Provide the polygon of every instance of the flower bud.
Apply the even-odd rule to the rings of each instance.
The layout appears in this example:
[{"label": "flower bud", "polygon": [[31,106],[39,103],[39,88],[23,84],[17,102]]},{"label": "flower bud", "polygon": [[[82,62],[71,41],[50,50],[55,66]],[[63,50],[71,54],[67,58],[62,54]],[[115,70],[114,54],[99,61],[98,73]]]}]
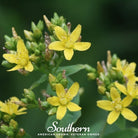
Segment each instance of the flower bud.
[{"label": "flower bud", "polygon": [[7,125],[3,124],[0,126],[0,132],[4,133],[8,131],[9,127]]},{"label": "flower bud", "polygon": [[45,109],[49,107],[49,103],[46,101],[41,101],[41,106],[44,110]]},{"label": "flower bud", "polygon": [[89,80],[93,80],[96,79],[97,75],[94,73],[87,73],[87,76]]},{"label": "flower bud", "polygon": [[65,87],[63,88],[66,88],[68,83],[67,79],[63,79],[59,82]]},{"label": "flower bud", "polygon": [[7,114],[6,113],[3,117],[3,119],[5,122],[9,122],[11,118],[11,116]]},{"label": "flower bud", "polygon": [[6,60],[3,60],[1,64],[3,66],[7,68],[12,68],[14,65],[10,63]]},{"label": "flower bud", "polygon": [[11,41],[6,41],[5,43],[5,47],[9,50],[15,50],[16,48],[16,44],[14,40],[12,38]]},{"label": "flower bud", "polygon": [[109,77],[107,76],[105,76],[104,81],[105,85],[109,85],[111,83]]},{"label": "flower bud", "polygon": [[98,86],[98,92],[103,95],[105,94],[106,88],[103,86]]},{"label": "flower bud", "polygon": [[37,23],[37,28],[42,31],[43,31],[44,27],[44,25],[43,21],[39,20],[38,25]]},{"label": "flower bud", "polygon": [[34,101],[35,100],[35,96],[34,92],[28,89],[24,89],[24,96],[30,101]]},{"label": "flower bud", "polygon": [[29,103],[28,102],[28,99],[26,98],[22,98],[21,101],[25,104]]},{"label": "flower bud", "polygon": [[98,74],[99,73],[104,72],[104,70],[100,62],[98,60],[97,65]]},{"label": "flower bud", "polygon": [[111,62],[112,66],[116,66],[116,63],[118,58],[116,54],[113,54]]},{"label": "flower bud", "polygon": [[49,74],[49,82],[51,83],[56,81],[56,77],[51,74]]},{"label": "flower bud", "polygon": [[40,39],[41,35],[42,37],[42,32],[38,29],[35,30],[33,36],[34,34],[34,38],[39,39]]},{"label": "flower bud", "polygon": [[31,61],[35,62],[39,61],[39,57],[37,56],[34,55],[36,54],[32,54],[29,58]]},{"label": "flower bud", "polygon": [[33,33],[30,31],[24,30],[24,34],[26,39],[30,41],[31,41],[35,40],[33,38]]},{"label": "flower bud", "polygon": [[37,49],[35,49],[35,53],[36,55],[40,55],[40,51]]},{"label": "flower bud", "polygon": [[17,129],[18,125],[18,124],[15,120],[11,119],[9,125],[10,126],[15,130]]},{"label": "flower bud", "polygon": [[85,66],[86,71],[90,72],[94,72],[95,74],[96,70],[96,69],[87,64]]},{"label": "flower bud", "polygon": [[5,37],[4,35],[5,41],[11,41],[11,38],[9,36],[5,35]]},{"label": "flower bud", "polygon": [[14,132],[11,130],[10,130],[6,132],[6,135],[9,137],[13,137],[14,136]]},{"label": "flower bud", "polygon": [[48,115],[52,115],[56,113],[57,112],[57,108],[55,107],[54,107],[48,111]]},{"label": "flower bud", "polygon": [[106,95],[109,100],[111,100],[111,97],[109,92],[105,92]]}]

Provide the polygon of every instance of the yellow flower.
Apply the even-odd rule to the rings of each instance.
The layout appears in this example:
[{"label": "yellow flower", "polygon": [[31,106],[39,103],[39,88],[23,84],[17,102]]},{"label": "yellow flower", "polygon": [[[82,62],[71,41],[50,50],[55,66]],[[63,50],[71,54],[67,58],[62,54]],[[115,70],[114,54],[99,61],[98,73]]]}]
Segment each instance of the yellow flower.
[{"label": "yellow flower", "polygon": [[25,68],[25,70],[30,72],[33,71],[33,66],[31,62],[29,60],[28,50],[26,48],[24,44],[23,40],[19,39],[21,40],[18,40],[17,45],[17,50],[16,54],[3,54],[3,56],[8,62],[17,64],[16,66],[9,70],[7,71],[14,71],[20,69]]},{"label": "yellow flower", "polygon": [[114,66],[113,69],[114,69],[122,72],[125,78],[126,77],[128,79],[134,81],[132,80],[137,81],[138,81],[138,77],[135,76],[135,73],[136,63],[133,62],[129,64],[126,64],[122,65],[120,60],[118,58],[116,65],[116,69]]},{"label": "yellow flower", "polygon": [[7,113],[7,114],[11,115],[15,114],[16,115],[26,114],[26,112],[22,112],[27,109],[25,108],[24,107],[19,109],[19,105],[17,104],[16,103],[16,102],[20,102],[20,100],[19,99],[15,97],[11,97],[10,100],[9,100],[4,103],[0,101],[0,111],[3,112]]},{"label": "yellow flower", "polygon": [[76,81],[70,88],[66,93],[64,89],[64,88],[61,84],[57,84],[56,87],[56,92],[57,96],[49,97],[47,100],[50,104],[54,106],[58,106],[56,117],[59,120],[61,120],[65,115],[68,108],[70,111],[77,111],[81,110],[81,107],[80,107],[76,104],[70,101],[77,95],[79,89],[79,85]]},{"label": "yellow flower", "polygon": [[127,89],[124,85],[117,83],[119,82],[115,82],[115,86],[124,94],[130,98],[134,99],[134,98],[138,99],[138,86],[136,86],[135,82],[131,81],[128,81],[127,85]]},{"label": "yellow flower", "polygon": [[112,86],[110,93],[112,101],[106,100],[101,100],[97,101],[97,106],[105,110],[110,111],[111,111],[108,116],[107,118],[107,122],[108,124],[112,124],[118,119],[120,114],[126,119],[131,121],[135,121],[137,118],[137,117],[131,110],[127,108],[130,104],[132,101],[133,100],[128,97],[126,97],[121,101],[120,95],[117,90],[113,87]]},{"label": "yellow flower", "polygon": [[79,39],[81,31],[81,25],[78,25],[71,34],[66,33],[65,30],[64,31],[61,27],[57,26],[54,28],[56,36],[57,36],[60,41],[57,41],[53,42],[49,45],[49,49],[52,50],[59,51],[63,51],[64,49],[64,55],[66,59],[67,60],[71,60],[72,56],[73,56],[74,52],[73,50],[84,51],[90,48],[91,44],[92,43],[86,42],[77,42],[78,38]]}]

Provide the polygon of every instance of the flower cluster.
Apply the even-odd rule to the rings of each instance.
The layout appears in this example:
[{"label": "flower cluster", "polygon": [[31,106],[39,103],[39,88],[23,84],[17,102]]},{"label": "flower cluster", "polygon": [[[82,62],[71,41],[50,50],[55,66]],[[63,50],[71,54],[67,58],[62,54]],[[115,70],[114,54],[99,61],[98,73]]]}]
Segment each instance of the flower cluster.
[{"label": "flower cluster", "polygon": [[97,106],[105,110],[110,111],[111,111],[108,116],[107,121],[108,124],[112,124],[118,119],[120,114],[126,119],[131,121],[135,121],[137,118],[137,116],[129,109],[131,104],[131,106],[134,105],[135,100],[137,100],[138,98],[138,87],[136,82],[138,79],[138,77],[135,76],[135,73],[136,63],[132,62],[133,63],[129,63],[125,60],[120,60],[115,53],[112,57],[110,51],[108,51],[107,54],[107,61],[106,65],[104,61],[101,62],[103,63],[97,62],[97,71],[89,72],[88,75],[89,79],[96,79],[99,93],[105,97],[107,98],[104,100],[98,100],[97,102]]},{"label": "flower cluster", "polygon": [[[66,124],[71,122],[75,123],[81,115],[81,107],[77,104],[79,104],[79,85],[76,81],[75,84],[69,77],[70,74],[74,74],[85,67],[76,64],[77,71],[72,70],[72,66],[60,67],[61,64],[65,56],[65,60],[71,60],[74,54],[74,50],[83,51],[90,49],[91,43],[89,42],[81,42],[81,27],[80,23],[71,33],[71,23],[66,23],[66,22],[63,16],[59,16],[55,13],[53,18],[51,18],[51,22],[44,14],[43,18],[49,32],[45,32],[44,23],[40,20],[36,25],[33,21],[31,24],[31,30],[24,30],[25,41],[18,35],[14,27],[12,27],[12,37],[5,35],[5,45],[2,49],[6,52],[3,55],[4,61],[3,59],[2,65],[8,68],[8,71],[17,71],[23,75],[30,73],[37,70],[43,74],[41,77],[28,88],[25,88],[21,99],[14,97],[10,98],[6,103],[0,102],[0,117],[2,123],[0,123],[0,133],[4,134],[10,137],[28,137],[27,133],[22,129],[18,129],[18,123],[14,119],[16,115],[26,114],[25,110],[32,108],[38,108],[45,111],[50,117],[55,117],[59,121],[65,118],[67,122]],[[41,91],[42,96],[38,97],[35,93],[34,89],[46,81],[46,91],[45,89]],[[18,107],[22,106],[22,108]]]},{"label": "flower cluster", "polygon": [[[11,97],[11,98],[4,103],[5,102],[0,101],[0,121],[1,119],[0,131],[1,133],[6,135],[10,137],[17,136],[19,135],[17,134],[19,134],[21,130],[24,131],[23,129],[18,128],[18,124],[14,119],[16,115],[20,115],[25,114],[28,112],[24,112],[28,109],[24,107],[20,108],[21,101],[16,97]],[[21,132],[21,134],[20,137],[22,134]]]}]

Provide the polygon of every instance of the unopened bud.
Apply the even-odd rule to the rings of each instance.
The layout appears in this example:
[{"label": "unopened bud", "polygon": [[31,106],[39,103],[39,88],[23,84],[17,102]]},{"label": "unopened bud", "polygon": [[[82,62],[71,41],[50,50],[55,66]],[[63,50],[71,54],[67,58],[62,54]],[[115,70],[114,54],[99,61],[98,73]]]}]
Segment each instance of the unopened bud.
[{"label": "unopened bud", "polygon": [[11,41],[6,41],[5,44],[5,48],[7,48],[9,50],[15,50],[16,46],[16,44],[14,40],[12,38]]},{"label": "unopened bud", "polygon": [[87,73],[87,76],[89,80],[93,80],[97,78],[95,77],[97,77],[95,73]]},{"label": "unopened bud", "polygon": [[45,108],[49,107],[49,103],[46,101],[41,101],[41,107],[47,109]]},{"label": "unopened bud", "polygon": [[43,31],[44,27],[44,25],[43,21],[39,20],[38,25],[37,23],[37,28],[42,31]]},{"label": "unopened bud", "polygon": [[35,40],[33,38],[33,33],[30,31],[24,30],[24,34],[26,39],[30,41],[31,41]]},{"label": "unopened bud", "polygon": [[98,86],[98,92],[103,95],[105,94],[106,88],[103,86]]},{"label": "unopened bud", "polygon": [[6,133],[7,136],[9,137],[13,137],[14,136],[14,132],[12,130],[8,130]]},{"label": "unopened bud", "polygon": [[52,115],[56,113],[57,112],[57,108],[55,107],[54,107],[48,111],[48,115]]},{"label": "unopened bud", "polygon": [[13,130],[16,130],[18,126],[18,124],[15,120],[11,119],[9,125],[15,129]]},{"label": "unopened bud", "polygon": [[3,60],[1,64],[3,66],[8,68],[12,68],[13,66],[14,65],[10,63],[6,60]]},{"label": "unopened bud", "polygon": [[7,125],[3,124],[0,126],[0,132],[4,133],[8,131],[9,127]]},{"label": "unopened bud", "polygon": [[42,32],[38,29],[35,30],[33,36],[34,34],[34,38],[39,39],[40,39],[41,35],[42,37]]},{"label": "unopened bud", "polygon": [[95,73],[96,71],[96,69],[87,64],[84,65],[87,72],[91,72]]},{"label": "unopened bud", "polygon": [[28,89],[24,89],[24,96],[30,101],[34,101],[35,100],[35,96],[34,92]]},{"label": "unopened bud", "polygon": [[5,122],[9,122],[11,118],[11,116],[7,114],[6,113],[3,117],[3,119]]},{"label": "unopened bud", "polygon": [[46,16],[47,15],[43,15],[44,20],[47,27],[50,28],[51,24],[51,23]]},{"label": "unopened bud", "polygon": [[111,97],[109,92],[105,92],[106,95],[109,100],[111,100]]},{"label": "unopened bud", "polygon": [[116,61],[117,63],[118,58],[116,54],[113,54],[111,62],[112,64],[112,66],[116,66]]},{"label": "unopened bud", "polygon": [[104,70],[100,62],[98,60],[97,65],[98,74],[99,73],[104,72]]},{"label": "unopened bud", "polygon": [[49,74],[49,82],[51,83],[56,81],[56,77],[51,74]]}]

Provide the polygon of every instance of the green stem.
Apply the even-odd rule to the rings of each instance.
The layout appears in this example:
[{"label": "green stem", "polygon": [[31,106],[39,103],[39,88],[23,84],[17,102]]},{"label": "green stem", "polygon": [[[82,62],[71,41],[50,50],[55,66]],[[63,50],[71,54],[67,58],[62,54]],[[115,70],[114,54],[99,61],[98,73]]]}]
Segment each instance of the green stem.
[{"label": "green stem", "polygon": [[104,126],[100,134],[99,138],[103,138],[104,133],[107,125],[106,121],[104,125]]},{"label": "green stem", "polygon": [[54,74],[55,73],[62,62],[64,58],[62,54],[59,59],[58,60],[58,61],[54,70]]},{"label": "green stem", "polygon": [[45,74],[41,76],[39,80],[35,81],[30,87],[29,89],[32,90],[37,87],[41,84],[47,80],[47,76],[49,75]]}]

